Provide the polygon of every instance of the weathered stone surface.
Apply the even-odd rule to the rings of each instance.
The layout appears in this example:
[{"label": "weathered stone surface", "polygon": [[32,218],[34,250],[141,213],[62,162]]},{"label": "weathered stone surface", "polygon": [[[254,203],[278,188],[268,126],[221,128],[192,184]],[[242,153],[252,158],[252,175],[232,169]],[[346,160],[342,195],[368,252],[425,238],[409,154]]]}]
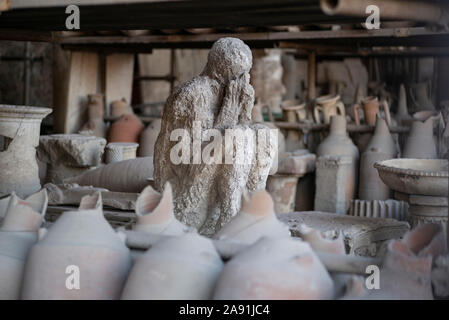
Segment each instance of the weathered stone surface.
[{"label": "weathered stone surface", "polygon": [[315,196],[314,209],[318,211],[333,212],[345,215],[352,195],[347,194],[348,189],[346,185],[349,176],[353,167],[353,159],[348,156],[321,156],[317,159],[316,168],[316,191]]},{"label": "weathered stone surface", "polygon": [[47,108],[43,108],[22,106],[0,105],[0,194],[8,194],[14,191],[21,197],[25,197],[41,189],[39,177],[38,165],[36,159],[36,148],[39,142],[40,125],[43,118],[53,110]]},{"label": "weathered stone surface", "polygon": [[[156,142],[154,162],[154,174],[156,189],[161,191],[165,182],[169,181],[173,187],[175,216],[182,222],[197,229],[203,234],[211,235],[226,223],[239,211],[242,192],[246,188],[251,191],[265,188],[265,183],[277,146],[268,145],[258,154],[263,153],[266,161],[260,161],[260,157],[256,155],[255,143],[249,144],[248,140],[234,141],[233,150],[243,149],[245,153],[245,163],[207,164],[197,157],[202,154],[201,143],[187,155],[182,152],[187,159],[184,163],[175,164],[171,156],[174,147],[178,144],[191,149],[191,136],[194,140],[201,140],[200,132],[212,128],[220,131],[224,142],[225,129],[237,129],[254,131],[258,129],[268,129],[264,125],[251,123],[251,113],[254,103],[254,90],[249,83],[249,71],[252,65],[252,55],[248,46],[238,39],[232,38],[222,38],[215,43],[209,53],[208,60],[204,70],[200,75],[177,87],[167,100],[163,114],[161,130]],[[175,141],[170,141],[170,137],[175,129],[185,129],[190,134],[187,138],[185,133],[175,137]],[[213,158],[220,160],[215,148]],[[219,150],[227,150],[218,142]],[[211,137],[205,141],[212,141]],[[176,141],[181,137],[181,142]]]},{"label": "weathered stone surface", "polygon": [[311,211],[309,212],[297,212],[289,214],[278,214],[278,219],[289,225],[292,236],[301,236],[302,225],[323,232],[334,232],[343,234],[346,246],[349,248],[349,253],[352,254],[367,256],[375,256],[378,250],[379,245],[385,241],[402,237],[409,229],[408,223],[390,219],[356,217],[323,212]]},{"label": "weathered stone surface", "polygon": [[312,172],[315,170],[316,157],[315,154],[309,153],[307,149],[303,152],[286,152],[279,154],[279,161],[277,173],[280,174],[286,174],[303,175],[307,173]]},{"label": "weathered stone surface", "polygon": [[136,202],[138,195],[137,193],[113,192],[103,188],[98,188],[90,186],[80,186],[77,184],[64,184],[56,185],[48,182],[44,187],[47,189],[50,205],[78,205],[83,197],[87,195],[91,195],[97,191],[101,191],[104,206],[112,207],[123,210],[134,210],[136,207]]},{"label": "weathered stone surface", "polygon": [[363,200],[355,199],[351,201],[351,205],[348,214],[352,216],[368,217],[381,218],[390,218],[395,219],[401,221],[409,221],[409,206],[405,201],[401,201],[392,199],[384,200]]},{"label": "weathered stone surface", "polygon": [[53,134],[55,135],[41,136],[39,140],[39,145],[37,153],[40,160],[49,164],[63,164],[72,167],[89,167],[101,165],[101,159],[106,143],[106,139],[97,137],[77,134]]}]

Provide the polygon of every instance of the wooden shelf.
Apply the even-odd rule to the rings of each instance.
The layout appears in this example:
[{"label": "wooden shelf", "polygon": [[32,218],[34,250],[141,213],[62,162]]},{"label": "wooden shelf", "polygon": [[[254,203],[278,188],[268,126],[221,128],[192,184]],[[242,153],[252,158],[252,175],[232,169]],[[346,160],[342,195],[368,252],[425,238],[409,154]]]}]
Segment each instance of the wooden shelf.
[{"label": "wooden shelf", "polygon": [[[283,129],[292,129],[308,131],[323,131],[329,129],[329,125],[323,124],[305,124],[279,121],[274,123],[278,128]],[[347,131],[351,133],[365,133],[374,132],[375,126],[363,125],[347,124]],[[406,133],[410,131],[409,127],[403,126],[390,126],[389,128],[391,133]]]}]

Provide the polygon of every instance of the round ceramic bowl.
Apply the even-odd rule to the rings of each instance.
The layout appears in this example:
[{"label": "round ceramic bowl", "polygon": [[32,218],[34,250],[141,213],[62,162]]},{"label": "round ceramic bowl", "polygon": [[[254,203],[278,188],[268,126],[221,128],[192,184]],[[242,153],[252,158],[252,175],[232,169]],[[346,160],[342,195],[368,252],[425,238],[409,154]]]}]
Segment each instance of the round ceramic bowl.
[{"label": "round ceramic bowl", "polygon": [[375,163],[374,166],[377,170],[382,181],[393,190],[408,194],[418,195],[439,196],[447,196],[449,187],[448,161],[441,159],[391,159]]}]

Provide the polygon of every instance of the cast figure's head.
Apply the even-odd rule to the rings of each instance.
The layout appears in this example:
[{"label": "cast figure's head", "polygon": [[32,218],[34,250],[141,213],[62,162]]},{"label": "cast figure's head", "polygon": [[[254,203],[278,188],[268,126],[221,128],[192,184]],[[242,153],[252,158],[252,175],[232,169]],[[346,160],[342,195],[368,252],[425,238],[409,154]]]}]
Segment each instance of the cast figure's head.
[{"label": "cast figure's head", "polygon": [[214,43],[208,55],[208,60],[203,73],[223,83],[227,83],[232,80],[237,78],[243,74],[249,72],[252,66],[252,54],[250,49],[242,40],[235,38],[228,37],[226,38],[221,38]]}]

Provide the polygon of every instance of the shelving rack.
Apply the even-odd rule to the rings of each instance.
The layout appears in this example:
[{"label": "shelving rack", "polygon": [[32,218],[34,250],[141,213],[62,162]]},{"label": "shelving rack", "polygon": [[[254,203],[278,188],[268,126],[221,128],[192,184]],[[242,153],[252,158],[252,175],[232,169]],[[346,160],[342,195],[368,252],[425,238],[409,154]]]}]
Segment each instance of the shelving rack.
[{"label": "shelving rack", "polygon": [[[55,88],[55,123],[58,131],[69,132],[73,126],[67,119],[75,113],[83,111],[79,97],[103,88],[97,88],[97,75],[93,81],[90,69],[98,67],[99,54],[105,56],[122,54],[123,68],[131,68],[129,54],[150,52],[156,48],[208,48],[219,38],[229,36],[240,38],[253,48],[287,48],[296,50],[296,55],[307,57],[311,66],[308,99],[314,99],[314,67],[317,56],[330,57],[363,56],[447,56],[449,52],[449,32],[439,26],[418,24],[412,27],[386,28],[367,30],[360,27],[365,17],[327,16],[321,8],[319,0],[195,0],[191,1],[131,0],[83,0],[14,0],[11,9],[0,14],[0,40],[41,41],[54,43],[56,48],[55,84],[60,83],[61,88]],[[81,31],[93,34],[73,37],[63,37],[53,31],[65,31],[65,7],[70,4],[79,5],[81,16]],[[117,34],[105,36],[95,35],[94,31],[140,30],[149,29],[153,34],[131,37]],[[312,28],[303,28],[298,32],[282,32],[270,30],[266,27],[284,25],[312,26]],[[322,30],[319,25],[344,24],[357,24],[361,29]],[[214,28],[216,32],[208,34],[188,34],[185,28]],[[177,34],[162,34],[161,29],[181,29]],[[292,124],[278,124],[285,127],[302,129]],[[79,82],[84,84],[81,88],[70,84]],[[72,69],[78,67],[81,71],[76,72]],[[365,131],[372,128],[354,129]],[[256,28],[250,31],[242,28]],[[406,129],[399,127],[398,132]],[[122,81],[133,81],[127,78]]]}]

